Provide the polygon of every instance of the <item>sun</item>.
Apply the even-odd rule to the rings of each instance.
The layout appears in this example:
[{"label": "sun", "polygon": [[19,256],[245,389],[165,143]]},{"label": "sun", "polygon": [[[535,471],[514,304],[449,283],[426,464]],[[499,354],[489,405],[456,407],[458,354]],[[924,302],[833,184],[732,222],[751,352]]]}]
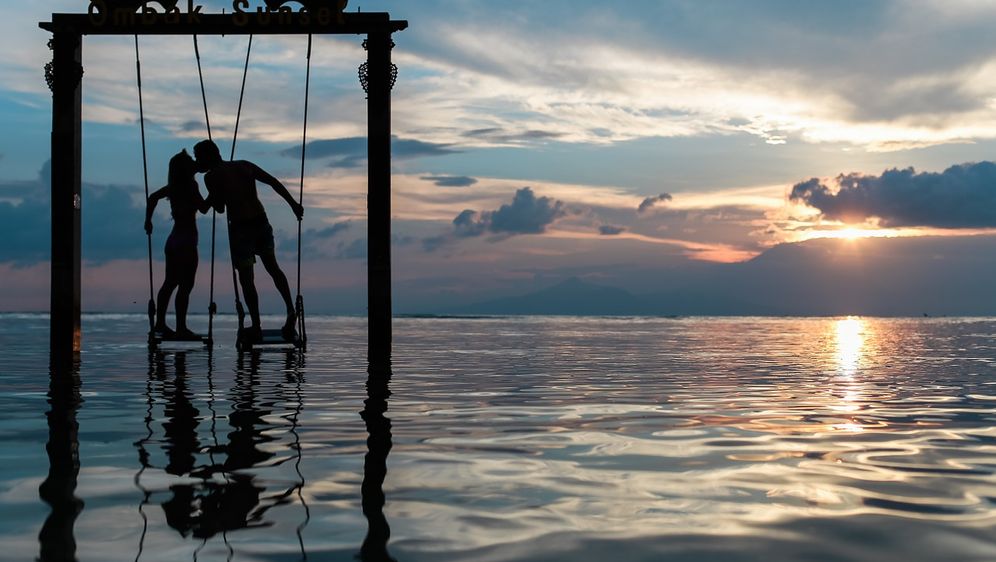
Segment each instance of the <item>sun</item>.
[{"label": "sun", "polygon": [[864,237],[868,237],[868,232],[869,231],[855,228],[846,228],[839,231],[839,238],[850,241],[854,241]]}]

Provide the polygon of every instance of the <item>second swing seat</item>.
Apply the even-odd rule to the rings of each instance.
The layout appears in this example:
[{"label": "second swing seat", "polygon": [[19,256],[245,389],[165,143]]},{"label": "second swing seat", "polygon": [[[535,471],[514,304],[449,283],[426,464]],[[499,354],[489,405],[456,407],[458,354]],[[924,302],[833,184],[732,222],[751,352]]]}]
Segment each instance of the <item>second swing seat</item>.
[{"label": "second swing seat", "polygon": [[286,338],[281,329],[262,329],[258,337],[249,337],[249,330],[240,330],[237,336],[236,347],[241,350],[247,350],[257,346],[291,345],[295,347],[302,348],[304,343],[300,336],[296,332],[292,338]]}]

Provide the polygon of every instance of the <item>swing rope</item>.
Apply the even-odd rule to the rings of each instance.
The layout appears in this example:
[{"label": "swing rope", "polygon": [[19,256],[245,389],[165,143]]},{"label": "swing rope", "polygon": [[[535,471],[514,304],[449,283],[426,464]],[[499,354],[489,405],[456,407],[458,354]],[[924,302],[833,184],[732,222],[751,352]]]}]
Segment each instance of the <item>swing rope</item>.
[{"label": "swing rope", "polygon": [[193,43],[199,78],[201,92],[205,119],[206,127],[209,140],[213,140],[211,129],[208,107],[201,63],[197,36],[196,34],[191,36],[193,37]]},{"label": "swing rope", "polygon": [[[234,160],[239,127],[249,64],[253,37],[254,36],[250,35],[248,41],[247,49],[241,86],[233,137],[230,154],[230,161]],[[244,325],[245,312],[241,301],[236,270],[234,262],[232,260],[232,274],[233,286],[236,303],[236,309],[239,321],[239,326],[240,332]],[[231,239],[229,239],[230,245],[230,254],[231,252]]]},{"label": "swing rope", "polygon": [[[213,320],[217,310],[217,306],[214,299],[215,273],[216,223],[217,214],[216,210],[212,209],[211,257],[209,293],[209,316],[208,337],[209,341],[213,342]],[[213,140],[205,88],[198,42],[196,34],[192,35],[195,56],[196,60],[206,127],[209,140]]]},{"label": "swing rope", "polygon": [[253,37],[251,34],[249,37],[240,92],[240,94],[234,131],[230,155],[230,160],[234,160],[239,128],[241,112],[242,110],[246,83]]},{"label": "swing rope", "polygon": [[[245,97],[246,91],[246,78],[249,74],[249,56],[252,52],[252,34],[249,37],[249,43],[246,49],[246,62],[242,69],[242,86],[239,90],[239,107],[235,114],[235,130],[232,136],[232,150],[229,154],[228,159],[230,161],[235,160],[235,144],[239,138],[239,123],[242,119],[242,101]],[[235,292],[235,311],[239,317],[239,331],[241,331],[245,324],[246,312],[242,305],[242,300],[239,296],[239,281],[235,271],[235,263],[233,260],[232,265],[232,288]],[[232,239],[228,238],[228,251],[232,256]]]},{"label": "swing rope", "polygon": [[[300,176],[299,193],[299,205],[303,206],[303,196],[305,172],[308,114],[310,91],[310,73],[312,49],[312,35],[308,34],[306,74],[304,102]],[[306,344],[307,338],[304,319],[304,310],[303,297],[301,292],[302,234],[303,217],[298,217],[297,232],[297,257],[296,310],[298,325],[298,331],[303,343]]]},{"label": "swing rope", "polygon": [[[134,35],[136,59],[136,75],[139,105],[143,171],[145,195],[147,204],[149,200],[149,187],[146,142],[144,120],[144,111],[142,91],[141,69],[138,34]],[[149,296],[148,311],[150,332],[154,330],[156,307],[154,289],[152,247],[152,237],[151,232],[147,232],[149,288]]]}]

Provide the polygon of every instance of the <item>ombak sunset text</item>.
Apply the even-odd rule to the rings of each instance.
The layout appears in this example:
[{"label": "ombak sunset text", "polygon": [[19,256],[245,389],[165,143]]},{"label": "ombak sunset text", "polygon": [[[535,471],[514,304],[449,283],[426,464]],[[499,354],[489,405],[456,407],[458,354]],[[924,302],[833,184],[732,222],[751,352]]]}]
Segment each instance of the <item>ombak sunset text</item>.
[{"label": "ombak sunset text", "polygon": [[[320,25],[343,23],[343,14],[349,0],[263,0],[263,5],[251,8],[249,0],[233,0],[231,17],[234,25],[245,26],[251,21],[260,25],[283,24],[291,23],[294,13],[299,15],[293,20],[304,25],[314,22]],[[201,23],[202,6],[191,0],[187,0],[185,12],[181,10],[178,0],[91,0],[88,9],[89,20],[95,25],[116,25],[153,24],[161,19],[168,23]],[[299,4],[298,11],[286,4]]]}]

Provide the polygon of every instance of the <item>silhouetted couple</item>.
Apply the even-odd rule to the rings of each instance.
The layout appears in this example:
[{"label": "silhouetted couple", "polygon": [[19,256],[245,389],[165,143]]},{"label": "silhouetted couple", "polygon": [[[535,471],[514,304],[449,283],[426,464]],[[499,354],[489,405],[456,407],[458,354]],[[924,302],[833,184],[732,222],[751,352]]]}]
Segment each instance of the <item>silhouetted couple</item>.
[{"label": "silhouetted couple", "polygon": [[[253,341],[260,337],[260,315],[253,268],[258,255],[286,305],[287,318],[282,331],[285,339],[294,339],[296,315],[287,278],[276,261],[273,231],[258,196],[256,181],[267,184],[289,204],[297,218],[301,221],[304,209],[291,195],[281,182],[251,162],[245,161],[224,161],[216,144],[208,139],[194,146],[196,161],[184,150],[172,157],[169,163],[168,184],[150,195],[147,205],[145,228],[149,234],[152,230],[152,215],[159,200],[169,198],[174,225],[165,245],[166,275],[157,297],[155,331],[168,335],[173,334],[164,321],[170,297],[175,289],[176,335],[183,337],[194,337],[186,324],[186,314],[198,264],[196,212],[205,213],[212,207],[220,214],[227,211],[232,262],[237,271],[245,302],[248,307],[252,324],[244,336]],[[203,173],[208,195],[207,199],[202,198],[195,176],[198,172]]]}]

